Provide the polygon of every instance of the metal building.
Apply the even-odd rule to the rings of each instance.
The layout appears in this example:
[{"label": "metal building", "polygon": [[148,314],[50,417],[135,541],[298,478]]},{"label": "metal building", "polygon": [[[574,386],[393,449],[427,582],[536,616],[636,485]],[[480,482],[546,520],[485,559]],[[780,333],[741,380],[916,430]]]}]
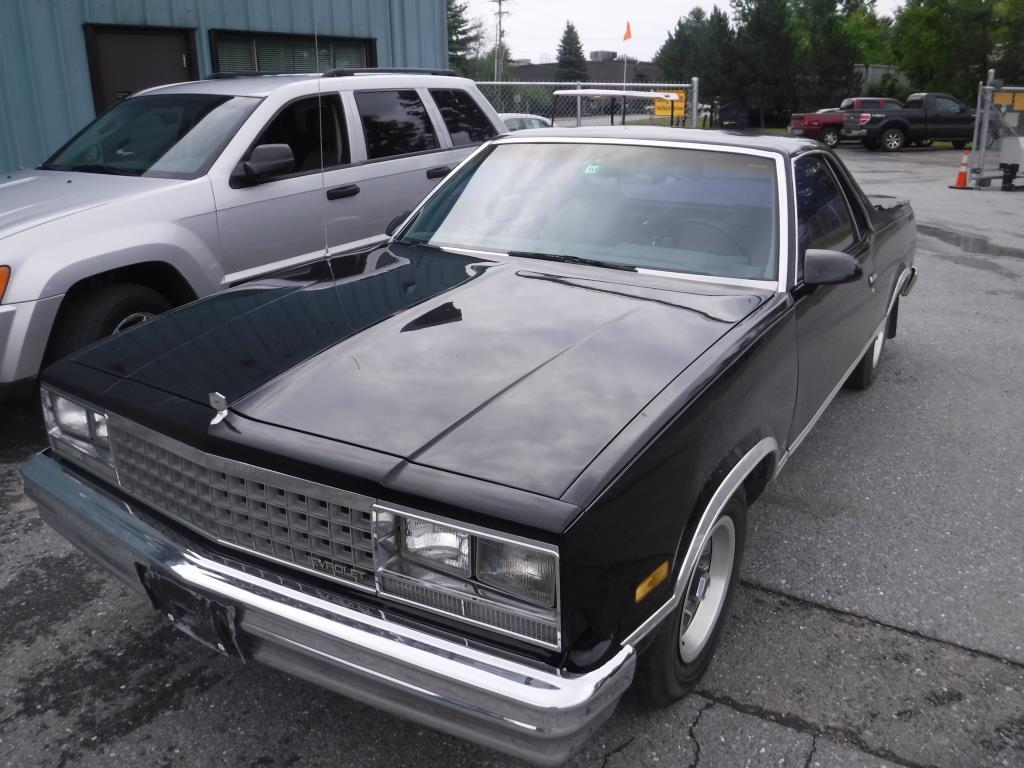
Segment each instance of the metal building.
[{"label": "metal building", "polygon": [[99,112],[133,92],[157,84],[200,78],[216,71],[306,71],[351,66],[443,67],[447,65],[446,0],[0,0],[0,172],[34,166],[46,158]]}]

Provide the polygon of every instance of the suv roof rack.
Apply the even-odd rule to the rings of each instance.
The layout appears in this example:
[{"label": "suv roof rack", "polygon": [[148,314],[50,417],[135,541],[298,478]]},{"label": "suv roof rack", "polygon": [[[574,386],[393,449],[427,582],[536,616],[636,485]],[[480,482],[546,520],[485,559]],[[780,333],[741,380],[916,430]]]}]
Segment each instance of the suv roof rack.
[{"label": "suv roof rack", "polygon": [[284,72],[283,71],[229,71],[225,72],[215,72],[208,75],[203,79],[212,80],[256,77],[267,76],[290,75],[300,75],[305,74],[314,75],[317,73]]},{"label": "suv roof rack", "polygon": [[329,70],[323,73],[321,77],[345,77],[363,74],[409,74],[455,76],[455,71],[448,69],[416,68],[403,68],[383,67],[381,68],[341,68]]}]

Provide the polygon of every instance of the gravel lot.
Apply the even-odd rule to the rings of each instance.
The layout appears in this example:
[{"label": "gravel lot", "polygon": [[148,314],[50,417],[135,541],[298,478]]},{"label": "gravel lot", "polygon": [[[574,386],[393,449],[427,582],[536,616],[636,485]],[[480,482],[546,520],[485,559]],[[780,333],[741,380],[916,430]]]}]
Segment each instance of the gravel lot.
[{"label": "gravel lot", "polygon": [[[879,381],[867,393],[842,393],[772,487],[752,510],[744,578],[725,638],[700,693],[656,714],[643,709],[631,696],[573,765],[784,766],[859,768],[891,766],[1024,766],[1024,400],[1019,383],[1024,379],[1024,251],[1019,240],[1024,194],[950,191],[960,153],[932,148],[885,155],[845,146],[840,152],[868,193],[910,197],[918,214],[920,282],[900,312],[900,334],[887,348]],[[250,668],[214,655],[176,632],[42,524],[21,491],[17,465],[43,443],[35,412],[0,411],[0,703],[0,766],[375,766],[518,765],[500,755],[438,735],[264,668]]]}]

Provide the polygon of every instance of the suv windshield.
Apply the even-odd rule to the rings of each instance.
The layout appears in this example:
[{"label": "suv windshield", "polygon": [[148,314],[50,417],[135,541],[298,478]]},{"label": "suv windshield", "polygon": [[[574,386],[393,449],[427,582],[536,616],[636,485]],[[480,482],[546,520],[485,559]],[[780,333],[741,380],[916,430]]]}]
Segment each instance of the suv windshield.
[{"label": "suv windshield", "polygon": [[506,253],[513,251],[590,260],[616,265],[733,278],[770,280],[778,277],[778,229],[776,164],[768,157],[710,150],[576,143],[512,143],[496,145],[480,154],[443,185],[399,236],[406,242]]},{"label": "suv windshield", "polygon": [[206,172],[223,148],[260,101],[256,98],[203,94],[167,94],[135,97],[125,100],[97,118],[39,168],[46,170],[79,171],[123,175],[181,178],[193,178]]}]

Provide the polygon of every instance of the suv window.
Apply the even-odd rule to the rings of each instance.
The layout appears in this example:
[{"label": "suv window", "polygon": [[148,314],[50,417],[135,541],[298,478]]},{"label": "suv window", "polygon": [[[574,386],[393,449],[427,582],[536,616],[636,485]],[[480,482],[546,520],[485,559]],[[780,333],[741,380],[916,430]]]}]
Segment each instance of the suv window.
[{"label": "suv window", "polygon": [[452,140],[453,146],[462,146],[481,143],[494,137],[497,133],[490,121],[474,99],[464,90],[430,90]]},{"label": "suv window", "polygon": [[798,220],[799,242],[801,253],[810,248],[845,250],[855,241],[854,230],[846,200],[835,178],[822,157],[815,156],[798,159],[794,165]]},{"label": "suv window", "polygon": [[429,117],[421,100],[415,90],[397,91],[356,91],[355,97],[361,120],[369,159],[376,159],[424,151],[438,148],[439,144]]},{"label": "suv window", "polygon": [[350,155],[340,101],[336,95],[322,95],[303,98],[286,105],[271,121],[258,137],[253,146],[264,144],[286,144],[291,147],[295,160],[294,173],[307,173],[350,163]]}]

